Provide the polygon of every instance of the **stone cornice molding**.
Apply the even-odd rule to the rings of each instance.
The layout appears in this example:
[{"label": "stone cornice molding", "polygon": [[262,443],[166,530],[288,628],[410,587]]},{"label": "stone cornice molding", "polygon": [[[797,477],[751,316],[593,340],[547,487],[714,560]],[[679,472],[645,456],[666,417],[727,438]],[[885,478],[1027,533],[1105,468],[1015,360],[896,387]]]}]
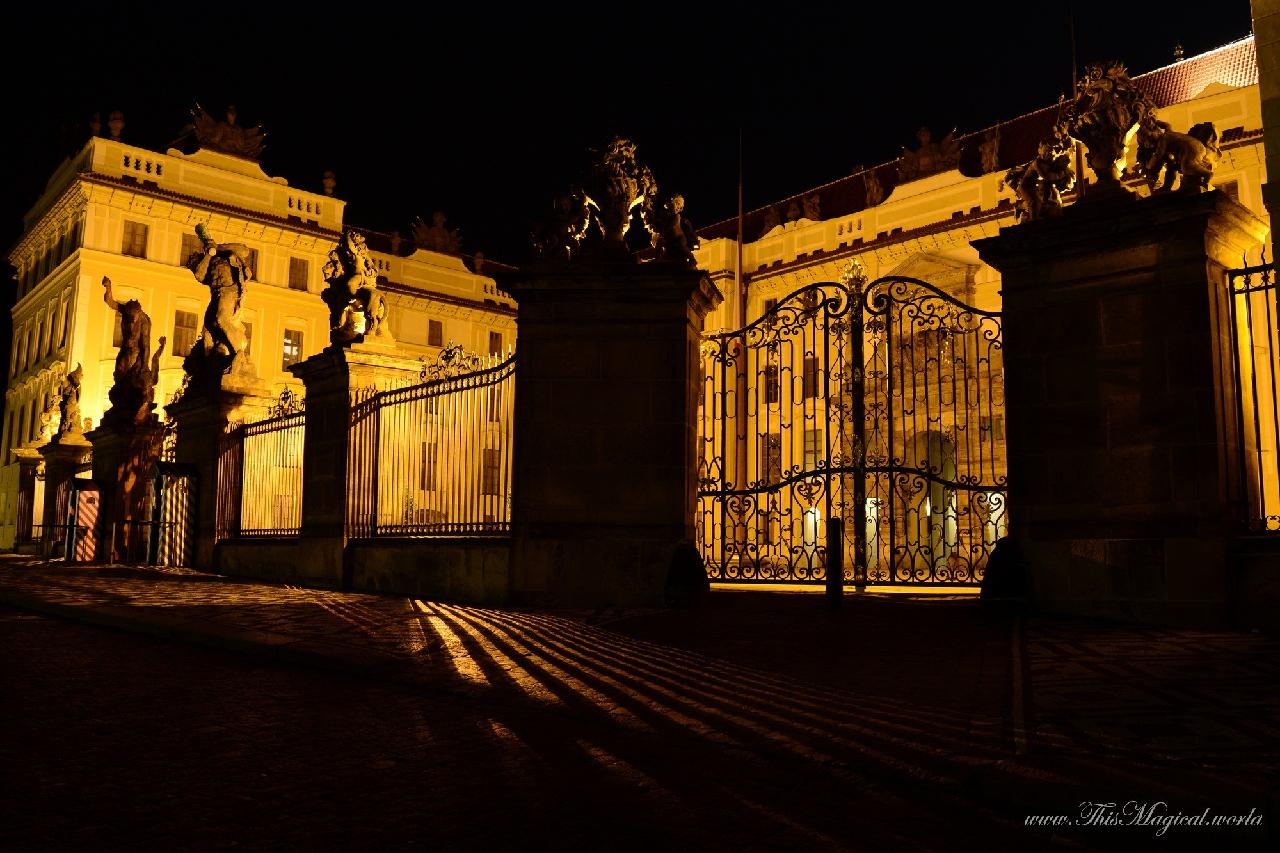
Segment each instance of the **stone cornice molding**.
[{"label": "stone cornice molding", "polygon": [[[167,190],[141,182],[86,172],[81,174],[80,180],[90,186],[93,200],[118,198],[129,200],[131,206],[135,198],[144,198],[156,202],[171,202],[174,208],[201,211],[202,215],[193,220],[177,221],[209,221],[212,216],[222,215],[230,221],[239,221],[269,229],[309,236],[318,243],[325,242],[335,246],[341,235],[339,231],[331,230],[300,220],[292,219]],[[105,195],[98,190],[113,190]]]},{"label": "stone cornice molding", "polygon": [[34,372],[28,371],[17,377],[13,378],[6,390],[6,401],[11,400],[16,397],[24,395],[34,387],[42,386],[52,381],[59,381],[66,373],[66,364],[64,359],[54,354],[41,361],[38,368]]},{"label": "stone cornice molding", "polygon": [[8,254],[8,260],[14,266],[22,270],[35,259],[25,257],[34,254],[34,247],[47,242],[50,232],[56,232],[59,240],[67,230],[66,223],[75,221],[87,208],[89,196],[79,181],[73,181],[49,208],[44,211],[35,226],[24,233]]},{"label": "stone cornice molding", "polygon": [[15,303],[11,310],[15,330],[18,323],[27,319],[39,311],[54,294],[74,283],[77,273],[72,273],[73,269],[78,271],[81,249],[77,249],[69,254],[63,261],[43,278],[40,283]]},{"label": "stone cornice molding", "polygon": [[388,281],[380,283],[380,287],[390,293],[414,298],[459,309],[467,310],[494,317],[509,318],[513,323],[517,313],[515,308],[499,304],[490,305],[481,301],[424,290],[397,282]]},{"label": "stone cornice molding", "polygon": [[818,266],[868,254],[878,260],[896,258],[919,251],[933,251],[945,245],[968,244],[970,240],[993,235],[998,232],[1001,221],[1012,225],[1013,211],[1011,207],[1000,206],[964,218],[948,220],[899,233],[893,233],[871,241],[859,242],[826,252],[821,252],[748,274],[747,279],[752,288],[764,292],[771,288],[766,282]]}]

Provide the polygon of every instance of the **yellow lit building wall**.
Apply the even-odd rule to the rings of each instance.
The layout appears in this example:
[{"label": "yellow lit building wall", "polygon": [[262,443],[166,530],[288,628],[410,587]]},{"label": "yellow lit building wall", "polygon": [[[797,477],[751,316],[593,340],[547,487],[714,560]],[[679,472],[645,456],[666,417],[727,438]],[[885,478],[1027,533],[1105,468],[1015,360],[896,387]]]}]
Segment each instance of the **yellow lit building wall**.
[{"label": "yellow lit building wall", "polygon": [[[328,312],[321,298],[323,266],[343,227],[344,201],[295,189],[250,161],[210,151],[159,154],[114,140],[95,138],[57,170],[24,221],[24,235],[8,255],[17,272],[18,299],[12,314],[14,334],[0,443],[0,548],[12,547],[17,529],[18,456],[43,444],[41,417],[55,397],[65,372],[83,364],[82,415],[97,425],[106,408],[117,349],[114,342],[116,315],[103,301],[102,277],[110,277],[117,300],[138,299],[150,317],[153,355],[162,335],[168,339],[156,394],[158,414],[181,384],[184,351],[199,333],[210,293],[184,265],[193,247],[195,225],[202,223],[219,242],[244,242],[255,254],[253,279],[247,286],[243,307],[250,334],[249,354],[259,376],[278,390],[295,381],[286,364],[315,354],[328,344]],[[460,258],[419,249],[406,257],[373,252],[388,297],[391,327],[407,354],[430,359],[452,341],[483,354],[496,344],[505,350],[515,345],[514,303],[487,277],[470,272]],[[439,323],[439,345],[430,334],[432,323]]]}]

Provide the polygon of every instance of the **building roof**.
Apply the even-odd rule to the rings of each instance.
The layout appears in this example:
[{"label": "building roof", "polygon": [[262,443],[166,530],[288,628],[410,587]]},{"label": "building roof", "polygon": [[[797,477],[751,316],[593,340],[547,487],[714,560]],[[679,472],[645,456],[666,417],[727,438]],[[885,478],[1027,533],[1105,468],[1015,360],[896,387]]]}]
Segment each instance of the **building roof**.
[{"label": "building roof", "polygon": [[[1258,76],[1254,37],[1251,35],[1218,48],[1135,77],[1135,81],[1160,108],[1192,99],[1214,83],[1236,88],[1257,84]],[[976,177],[989,172],[1006,170],[1035,158],[1039,141],[1049,135],[1058,117],[1059,108],[1056,104],[986,129],[959,137],[961,148],[959,171],[966,176]],[[898,183],[897,159],[783,199],[744,214],[744,240],[753,241],[763,233],[770,209],[782,216],[794,201],[803,209],[803,200],[815,194],[819,195],[822,218],[829,219],[856,213],[868,207],[868,190],[875,194],[878,185],[881,200],[887,200]],[[699,230],[699,234],[707,239],[736,237],[738,220],[734,217]],[[984,170],[981,146],[994,140],[997,147],[997,168]]]}]

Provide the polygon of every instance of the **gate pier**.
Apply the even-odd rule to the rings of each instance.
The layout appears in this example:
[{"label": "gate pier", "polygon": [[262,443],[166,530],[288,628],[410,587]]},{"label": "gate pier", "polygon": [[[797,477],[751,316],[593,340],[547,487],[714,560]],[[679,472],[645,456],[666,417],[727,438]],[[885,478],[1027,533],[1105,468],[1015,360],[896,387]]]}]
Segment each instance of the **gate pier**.
[{"label": "gate pier", "polygon": [[1010,503],[1014,508],[1011,532],[1028,565],[1032,600],[1053,611],[1170,622],[1213,623],[1222,620],[1229,597],[1228,544],[1237,511],[1229,497],[1239,489],[1227,460],[1235,457],[1230,415],[1237,406],[1231,368],[1232,334],[1225,271],[1262,242],[1267,225],[1219,191],[1201,195],[1166,194],[1140,200],[1082,201],[1058,217],[1004,228],[998,236],[974,242],[983,260],[1002,272]]},{"label": "gate pier", "polygon": [[262,415],[272,400],[266,384],[254,375],[233,373],[194,378],[183,396],[165,408],[176,424],[175,462],[189,467],[195,473],[195,542],[192,556],[194,567],[215,569],[215,547],[217,540],[217,509],[225,484],[218,483],[219,463],[217,450],[221,437],[233,421],[249,420]]},{"label": "gate pier", "polygon": [[697,403],[700,384],[699,347],[705,316],[724,299],[704,272],[656,262],[648,264],[583,263],[539,270],[502,284],[519,302],[520,365],[516,374],[512,530],[512,595],[518,600],[573,606],[661,604],[670,568],[698,559],[693,549],[697,467]]}]

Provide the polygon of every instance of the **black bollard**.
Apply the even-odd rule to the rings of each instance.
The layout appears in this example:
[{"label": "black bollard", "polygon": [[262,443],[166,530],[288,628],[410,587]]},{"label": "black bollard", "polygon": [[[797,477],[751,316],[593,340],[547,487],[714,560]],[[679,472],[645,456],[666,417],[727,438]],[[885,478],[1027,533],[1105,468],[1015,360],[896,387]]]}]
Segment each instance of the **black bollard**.
[{"label": "black bollard", "polygon": [[843,598],[844,572],[843,567],[843,523],[842,518],[828,518],[826,536],[826,595],[830,608],[835,609],[840,606]]}]

